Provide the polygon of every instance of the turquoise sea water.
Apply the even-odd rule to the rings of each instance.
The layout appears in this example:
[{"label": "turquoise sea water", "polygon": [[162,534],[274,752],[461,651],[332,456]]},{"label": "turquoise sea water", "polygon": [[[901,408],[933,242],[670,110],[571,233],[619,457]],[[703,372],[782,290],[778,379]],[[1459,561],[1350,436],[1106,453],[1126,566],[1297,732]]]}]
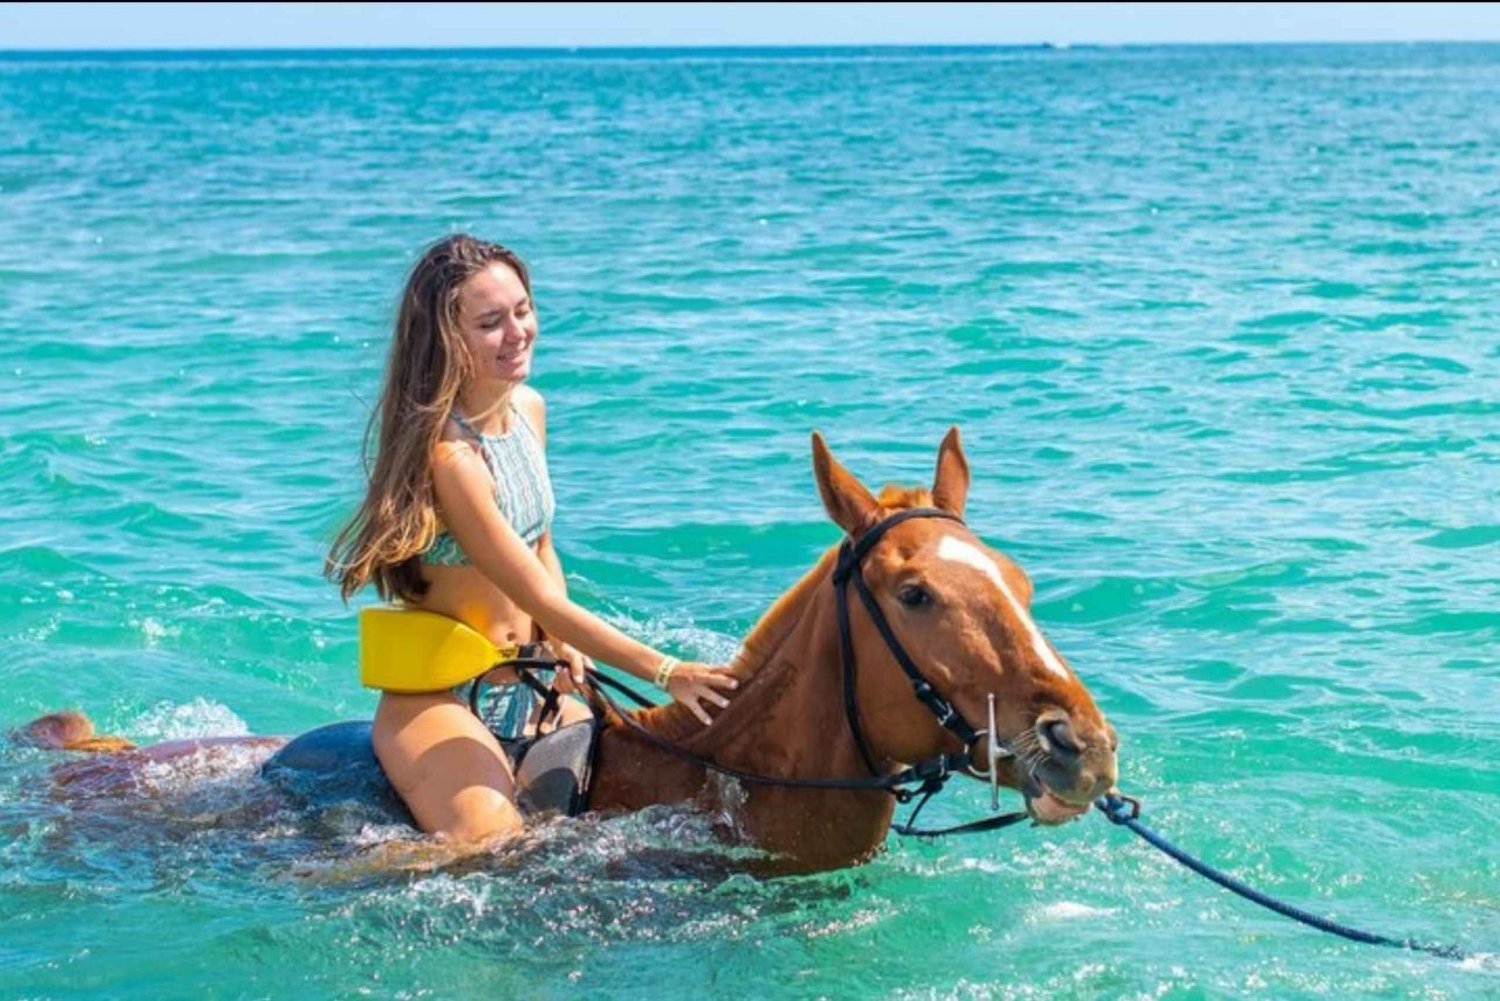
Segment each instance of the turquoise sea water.
[{"label": "turquoise sea water", "polygon": [[[926,482],[943,430],[960,425],[975,474],[969,520],[1036,579],[1036,617],[1121,730],[1123,779],[1160,830],[1273,893],[1376,930],[1500,952],[1500,51],[1500,46],[1392,46],[1088,50],[0,56],[0,729],[67,705],[136,740],[227,733],[292,733],[373,710],[355,678],[353,617],[318,574],[324,548],[359,493],[358,449],[403,272],[424,243],[458,227],[515,245],[532,264],[543,327],[535,383],[548,397],[560,550],[576,597],[637,634],[692,657],[720,658],[835,537],[811,481],[808,435],[816,427],[867,482]],[[122,815],[50,797],[44,754],[0,746],[0,997],[68,997],[1466,998],[1500,997],[1500,961],[1456,964],[1331,940],[1233,900],[1101,820],[938,843],[891,842],[883,857],[850,872],[774,882],[707,878],[649,859],[668,847],[712,854],[703,819],[678,810],[542,826],[519,847],[463,871],[395,878],[340,878],[336,862],[393,835],[356,811],[310,816],[265,798],[249,751],[148,774],[153,804]],[[962,787],[934,811],[952,822],[982,809],[982,790]]]}]

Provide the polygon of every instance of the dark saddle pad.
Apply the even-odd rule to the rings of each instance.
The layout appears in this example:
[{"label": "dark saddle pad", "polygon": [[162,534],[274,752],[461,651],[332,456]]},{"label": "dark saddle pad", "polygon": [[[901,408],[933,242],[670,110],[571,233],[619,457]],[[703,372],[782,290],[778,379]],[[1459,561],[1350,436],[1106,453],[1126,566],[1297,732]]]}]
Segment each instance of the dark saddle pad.
[{"label": "dark saddle pad", "polygon": [[568,725],[514,748],[506,748],[516,766],[518,803],[523,813],[531,815],[547,812],[557,812],[571,817],[585,811],[598,728],[593,719]]},{"label": "dark saddle pad", "polygon": [[[295,738],[262,765],[262,775],[283,790],[309,804],[322,806],[343,800],[354,800],[378,806],[410,825],[412,818],[380,767],[371,742],[371,722],[350,721],[324,726]],[[532,741],[501,742],[516,769],[519,808],[528,816],[550,811],[574,817],[585,809],[598,726],[592,720],[568,725]]]}]

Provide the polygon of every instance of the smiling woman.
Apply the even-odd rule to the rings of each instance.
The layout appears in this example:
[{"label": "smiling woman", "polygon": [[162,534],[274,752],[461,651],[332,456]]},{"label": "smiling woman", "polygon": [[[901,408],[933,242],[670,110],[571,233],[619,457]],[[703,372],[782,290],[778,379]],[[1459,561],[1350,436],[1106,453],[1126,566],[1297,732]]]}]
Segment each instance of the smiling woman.
[{"label": "smiling woman", "polygon": [[[545,460],[546,410],[540,394],[526,386],[539,329],[527,268],[515,253],[499,245],[459,234],[433,244],[413,268],[403,294],[382,399],[368,432],[379,438],[365,500],[330,551],[327,568],[346,599],[371,582],[382,596],[407,608],[446,616],[473,628],[504,651],[536,639],[546,642],[563,665],[558,684],[565,691],[581,681],[589,657],[597,657],[664,688],[707,725],[707,705],[723,706],[736,681],[706,665],[681,662],[627,636],[569,600],[551,532],[554,501]],[[384,770],[423,829],[476,844],[520,829],[511,764],[491,731],[444,682],[384,691],[377,709],[372,741]],[[563,709],[563,723],[582,714],[581,705]],[[515,682],[515,676],[494,670],[488,679]]]}]

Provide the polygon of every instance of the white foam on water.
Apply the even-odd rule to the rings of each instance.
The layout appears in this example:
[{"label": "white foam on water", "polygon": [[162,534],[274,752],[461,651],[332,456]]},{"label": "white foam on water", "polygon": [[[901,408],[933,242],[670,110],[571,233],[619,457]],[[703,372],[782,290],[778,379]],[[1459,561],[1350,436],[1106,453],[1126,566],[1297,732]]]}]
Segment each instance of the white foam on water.
[{"label": "white foam on water", "polygon": [[149,742],[223,736],[246,736],[250,734],[247,724],[226,706],[198,697],[185,704],[161,702],[122,728],[126,733],[143,742]]},{"label": "white foam on water", "polygon": [[151,616],[146,616],[139,620],[133,620],[131,624],[139,629],[147,647],[157,647],[164,638],[175,638],[181,635],[181,627],[165,625],[159,620]]},{"label": "white foam on water", "polygon": [[414,881],[402,894],[404,898],[424,908],[431,907],[455,909],[469,917],[477,919],[483,917],[490,908],[499,885],[496,880],[464,879],[442,872]]},{"label": "white foam on water", "polygon": [[[61,615],[54,614],[48,616],[46,620],[25,630],[20,634],[20,638],[29,642],[42,643],[51,638],[60,629]],[[34,603],[29,601],[25,603]]]},{"label": "white foam on water", "polygon": [[248,781],[272,751],[262,746],[250,745],[215,745],[196,748],[190,752],[159,761],[150,761],[140,766],[139,776],[145,786],[158,792],[170,792],[204,788],[207,783],[229,781],[233,782]]},{"label": "white foam on water", "polygon": [[1033,910],[1030,916],[1032,920],[1055,921],[1068,921],[1100,918],[1113,916],[1119,912],[1118,908],[1101,908],[1071,901],[1060,901],[1040,906]]},{"label": "white foam on water", "polygon": [[740,650],[740,639],[698,626],[690,620],[685,621],[679,617],[653,616],[641,621],[626,614],[607,613],[601,616],[611,624],[648,645],[667,651],[676,651],[682,658],[713,664],[729,664]]}]

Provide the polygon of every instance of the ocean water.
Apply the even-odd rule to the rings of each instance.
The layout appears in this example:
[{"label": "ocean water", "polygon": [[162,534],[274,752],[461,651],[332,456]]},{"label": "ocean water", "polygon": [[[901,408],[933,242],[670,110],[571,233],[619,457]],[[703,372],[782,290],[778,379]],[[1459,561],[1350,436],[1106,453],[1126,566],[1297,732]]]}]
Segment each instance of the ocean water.
[{"label": "ocean water", "polygon": [[[228,751],[149,773],[130,811],[53,795],[47,754],[0,745],[0,997],[188,997],[1341,998],[1500,998],[1500,119],[1500,46],[0,56],[0,730],[67,706],[130,738],[293,733],[373,710],[355,675],[354,617],[318,572],[328,542],[360,493],[359,448],[404,271],[425,243],[458,228],[513,244],[532,265],[542,326],[534,384],[548,396],[558,544],[576,598],[628,629],[686,656],[718,659],[835,538],[809,471],[812,429],[866,482],[927,482],[943,431],[960,425],[975,476],[969,521],[1035,578],[1037,619],[1122,733],[1122,780],[1156,828],[1270,892],[1380,932],[1459,944],[1489,956],[1459,964],[1326,938],[1226,896],[1102,820],[931,843],[899,841],[860,869],[767,883],[659,861],[715,852],[704,819],[681,809],[540,825],[519,846],[461,870],[389,877],[344,866],[396,834],[357,810],[309,815],[267,798],[254,773],[263,751]],[[983,808],[984,791],[965,785],[932,809],[954,822]]]}]

